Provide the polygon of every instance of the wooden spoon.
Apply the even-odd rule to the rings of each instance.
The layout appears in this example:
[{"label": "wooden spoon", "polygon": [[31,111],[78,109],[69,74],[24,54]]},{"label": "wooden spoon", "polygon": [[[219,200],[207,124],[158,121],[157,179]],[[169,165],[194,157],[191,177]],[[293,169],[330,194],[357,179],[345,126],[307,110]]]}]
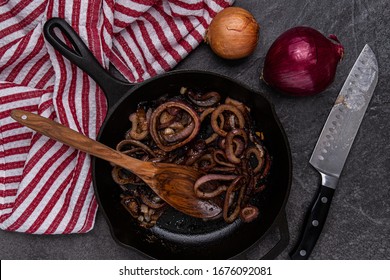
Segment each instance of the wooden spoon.
[{"label": "wooden spoon", "polygon": [[101,143],[91,139],[82,134],[49,119],[32,113],[20,110],[12,110],[11,117],[23,125],[28,127],[42,134],[79,150],[127,169],[141,178],[160,197],[170,205],[176,209],[188,215],[199,218],[211,218],[216,216],[222,212],[221,208],[212,202],[198,198],[195,194],[193,188],[195,182],[202,174],[195,169],[190,167],[166,163],[159,163],[145,162],[128,156]]}]

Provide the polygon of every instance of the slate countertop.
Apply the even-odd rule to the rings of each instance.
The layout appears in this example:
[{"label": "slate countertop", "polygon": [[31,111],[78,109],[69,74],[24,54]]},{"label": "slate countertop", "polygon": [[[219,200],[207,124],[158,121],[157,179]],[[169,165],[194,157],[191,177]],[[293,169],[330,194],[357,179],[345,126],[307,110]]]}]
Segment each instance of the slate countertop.
[{"label": "slate countertop", "polygon": [[[389,61],[390,47],[390,2],[386,0],[347,1],[299,0],[236,0],[235,5],[245,8],[250,11],[261,25],[260,40],[255,53],[248,58],[237,61],[226,61],[215,56],[206,44],[202,44],[177,66],[177,69],[202,69],[226,75],[246,84],[255,90],[261,92],[273,102],[278,116],[288,136],[292,153],[293,165],[293,178],[291,190],[286,210],[290,234],[290,245],[280,254],[279,259],[288,259],[288,254],[296,242],[306,212],[316,191],[319,181],[319,175],[309,164],[310,156],[330,110],[355,60],[366,43],[375,51],[379,65],[379,81],[372,99],[354,143],[339,182],[323,232],[312,254],[310,259],[385,259],[390,260],[390,124],[389,120],[390,108],[390,65]],[[345,48],[345,57],[338,67],[335,81],[325,92],[311,97],[299,98],[291,98],[277,94],[260,82],[259,78],[265,55],[272,42],[284,31],[298,25],[310,26],[319,30],[325,35],[336,34]],[[143,257],[134,251],[119,246],[111,238],[108,227],[99,210],[94,228],[91,232],[81,235],[57,236],[38,236],[0,231],[0,259],[142,259]],[[268,246],[275,242],[275,238],[266,238],[262,246]]]}]

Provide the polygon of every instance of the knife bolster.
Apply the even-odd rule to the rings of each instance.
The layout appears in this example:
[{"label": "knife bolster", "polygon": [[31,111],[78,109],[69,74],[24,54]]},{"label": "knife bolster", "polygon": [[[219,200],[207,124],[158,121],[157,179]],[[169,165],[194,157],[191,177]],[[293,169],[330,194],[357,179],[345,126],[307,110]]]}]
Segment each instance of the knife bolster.
[{"label": "knife bolster", "polygon": [[322,186],[325,186],[334,189],[336,188],[338,181],[338,177],[333,176],[326,174],[322,172],[319,172],[321,175]]}]

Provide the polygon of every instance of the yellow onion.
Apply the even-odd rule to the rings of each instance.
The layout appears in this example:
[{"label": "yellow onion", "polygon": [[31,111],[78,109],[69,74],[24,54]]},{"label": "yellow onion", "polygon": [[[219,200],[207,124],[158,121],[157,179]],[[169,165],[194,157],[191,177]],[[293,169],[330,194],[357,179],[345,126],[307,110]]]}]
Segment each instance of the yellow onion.
[{"label": "yellow onion", "polygon": [[217,14],[210,24],[205,37],[205,41],[209,44],[214,53],[223,58],[228,59],[237,59],[246,57],[253,53],[257,45],[259,36],[259,25],[251,13],[242,8],[236,7],[228,7]]}]

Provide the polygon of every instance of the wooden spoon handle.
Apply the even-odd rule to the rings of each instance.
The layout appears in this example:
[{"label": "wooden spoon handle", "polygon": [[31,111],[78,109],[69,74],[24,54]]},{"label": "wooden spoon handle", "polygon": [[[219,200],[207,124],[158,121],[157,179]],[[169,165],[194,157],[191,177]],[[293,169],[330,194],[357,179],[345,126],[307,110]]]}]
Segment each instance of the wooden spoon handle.
[{"label": "wooden spoon handle", "polygon": [[136,173],[137,167],[144,165],[144,162],[125,155],[109,147],[67,127],[42,116],[21,110],[13,110],[11,113],[11,117],[23,125],[32,129],[48,137],[58,141],[79,150],[125,168],[135,173]]}]

